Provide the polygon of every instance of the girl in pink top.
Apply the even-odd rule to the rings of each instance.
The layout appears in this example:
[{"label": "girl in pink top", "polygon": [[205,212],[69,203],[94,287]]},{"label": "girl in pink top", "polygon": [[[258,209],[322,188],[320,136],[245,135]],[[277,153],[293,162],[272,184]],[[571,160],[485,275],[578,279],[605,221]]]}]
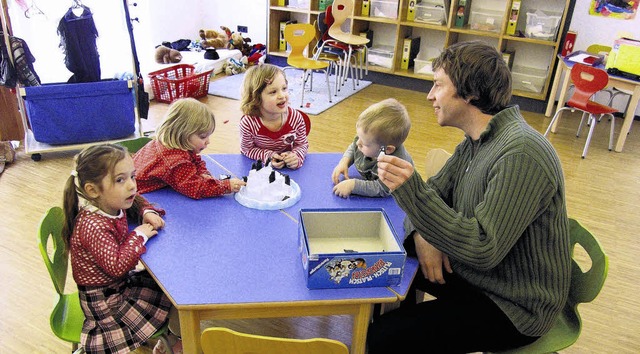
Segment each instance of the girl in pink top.
[{"label": "girl in pink top", "polygon": [[208,170],[200,154],[209,144],[209,138],[215,129],[215,119],[213,114],[206,105],[193,98],[184,98],[175,101],[171,104],[165,117],[156,133],[156,138],[148,143],[135,154],[133,158],[137,172],[138,192],[145,193],[169,186],[180,193],[194,199],[219,196],[229,193],[238,192],[241,186],[247,184],[242,180],[235,178],[220,180],[213,177]]},{"label": "girl in pink top", "polygon": [[271,167],[278,169],[286,167],[296,169],[302,166],[308,150],[308,144],[305,121],[300,111],[289,107],[289,96],[288,85],[285,74],[280,67],[269,64],[264,64],[257,66],[253,66],[246,72],[243,83],[241,107],[243,115],[240,122],[241,148],[241,153],[252,159],[266,161],[271,159]]}]

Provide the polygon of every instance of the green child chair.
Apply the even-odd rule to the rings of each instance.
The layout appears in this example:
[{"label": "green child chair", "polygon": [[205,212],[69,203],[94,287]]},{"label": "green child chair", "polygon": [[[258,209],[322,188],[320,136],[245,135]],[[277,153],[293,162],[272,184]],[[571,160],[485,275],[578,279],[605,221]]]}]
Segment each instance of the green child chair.
[{"label": "green child chair", "polygon": [[[58,296],[57,302],[50,316],[50,325],[53,332],[58,338],[71,343],[74,354],[81,354],[85,351],[79,346],[81,332],[85,317],[80,305],[78,292],[65,293],[65,287],[69,262],[62,234],[62,229],[64,222],[64,211],[59,207],[52,207],[45,214],[40,223],[38,233],[38,246]],[[150,338],[163,341],[170,354],[173,354],[167,338],[169,321]]]},{"label": "green child chair", "polygon": [[130,140],[126,140],[118,142],[117,144],[122,146],[126,148],[130,152],[128,153],[134,154],[135,153],[150,141],[152,140],[151,138],[147,137],[141,137],[134,139]]},{"label": "green child chair", "polygon": [[577,341],[582,329],[582,321],[577,308],[579,304],[593,301],[602,289],[608,272],[608,258],[598,240],[576,220],[569,218],[570,228],[570,239],[573,257],[576,245],[580,245],[587,253],[591,261],[591,267],[584,272],[574,256],[572,263],[571,285],[567,303],[549,332],[531,344],[508,351],[500,352],[500,354],[530,354],[553,353],[571,346]]},{"label": "green child chair", "polygon": [[[64,221],[64,215],[63,210],[59,207],[52,207],[45,214],[40,223],[38,234],[38,245],[42,256],[58,296],[57,302],[50,316],[50,325],[53,332],[58,338],[71,343],[74,351],[78,349],[78,345],[80,341],[80,335],[85,317],[80,306],[78,292],[64,293],[67,276],[68,262],[68,254],[65,249],[65,245],[62,235],[62,228]],[[48,254],[48,243],[51,242],[52,254]]]}]

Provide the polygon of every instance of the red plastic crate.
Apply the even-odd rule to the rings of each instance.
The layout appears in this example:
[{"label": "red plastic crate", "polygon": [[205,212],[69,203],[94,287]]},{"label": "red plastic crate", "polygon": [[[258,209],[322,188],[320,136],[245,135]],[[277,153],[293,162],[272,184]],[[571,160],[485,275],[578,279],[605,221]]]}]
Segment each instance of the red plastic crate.
[{"label": "red plastic crate", "polygon": [[195,66],[187,64],[179,64],[170,67],[149,73],[148,75],[151,81],[153,93],[156,101],[166,103],[170,103],[175,100],[180,98],[189,97],[198,98],[206,96],[208,92],[210,76],[213,70],[206,71],[201,73],[195,73]]}]

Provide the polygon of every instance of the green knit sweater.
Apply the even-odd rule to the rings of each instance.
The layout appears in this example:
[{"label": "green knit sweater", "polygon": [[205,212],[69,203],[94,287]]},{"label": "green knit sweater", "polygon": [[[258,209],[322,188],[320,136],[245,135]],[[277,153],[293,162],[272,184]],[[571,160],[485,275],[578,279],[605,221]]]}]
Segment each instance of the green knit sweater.
[{"label": "green knit sweater", "polygon": [[549,330],[566,301],[570,284],[571,257],[569,247],[568,219],[565,202],[565,189],[562,168],[554,149],[548,140],[526,123],[516,105],[495,114],[477,142],[468,137],[457,146],[454,153],[439,173],[425,183],[418,172],[392,193],[400,207],[406,212],[411,225],[432,245],[448,255],[454,272],[471,284],[478,287],[500,307],[522,334],[539,337]]}]

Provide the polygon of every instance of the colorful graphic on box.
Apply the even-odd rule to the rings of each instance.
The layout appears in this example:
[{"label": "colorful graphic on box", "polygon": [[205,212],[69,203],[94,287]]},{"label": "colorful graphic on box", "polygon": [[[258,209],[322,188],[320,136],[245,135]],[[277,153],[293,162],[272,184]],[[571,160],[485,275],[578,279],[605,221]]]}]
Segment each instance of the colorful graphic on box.
[{"label": "colorful graphic on box", "polygon": [[311,263],[309,273],[314,282],[328,282],[338,287],[347,286],[380,286],[397,284],[400,280],[401,268],[393,267],[393,261],[383,259],[379,257],[368,257],[372,263],[368,263],[366,259],[361,257],[337,257],[335,258],[326,258]]}]

